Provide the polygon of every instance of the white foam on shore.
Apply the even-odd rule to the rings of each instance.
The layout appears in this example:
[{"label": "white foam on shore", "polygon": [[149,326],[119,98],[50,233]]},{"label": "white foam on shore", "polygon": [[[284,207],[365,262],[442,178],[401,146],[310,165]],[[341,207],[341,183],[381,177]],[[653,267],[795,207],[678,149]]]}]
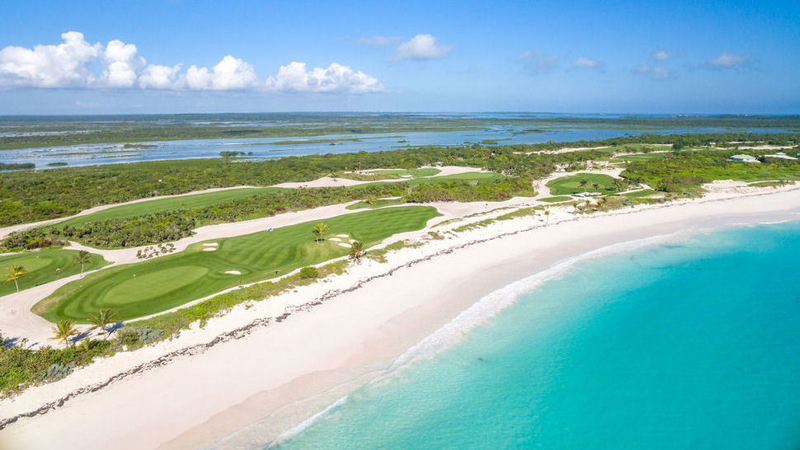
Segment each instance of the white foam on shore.
[{"label": "white foam on shore", "polygon": [[[386,370],[382,371],[364,385],[381,382],[394,374],[397,370],[407,367],[416,361],[429,359],[458,342],[466,332],[494,317],[503,310],[516,302],[520,295],[533,291],[546,282],[562,276],[577,263],[585,260],[633,250],[653,245],[680,240],[698,234],[697,230],[689,233],[683,231],[614,244],[587,252],[561,261],[544,270],[493,291],[480,299],[449,322],[398,356]],[[346,403],[349,395],[344,395],[328,406],[276,437],[267,447],[271,448],[299,434],[327,413]]]}]

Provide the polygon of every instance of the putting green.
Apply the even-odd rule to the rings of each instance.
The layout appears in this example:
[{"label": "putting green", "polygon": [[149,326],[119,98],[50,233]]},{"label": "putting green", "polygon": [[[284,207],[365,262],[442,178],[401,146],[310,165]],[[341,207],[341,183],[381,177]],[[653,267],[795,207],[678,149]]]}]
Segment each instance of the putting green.
[{"label": "putting green", "polygon": [[558,178],[547,183],[553,196],[558,196],[576,194],[586,192],[614,193],[618,191],[614,183],[614,178],[608,175],[598,174],[582,173],[574,175]]},{"label": "putting green", "polygon": [[[133,264],[115,267],[90,275],[83,279],[63,286],[52,295],[33,307],[33,311],[51,321],[70,319],[84,324],[87,317],[101,308],[109,308],[117,312],[120,321],[154,314],[244,283],[266,280],[299,268],[347,255],[348,249],[336,241],[314,242],[310,227],[321,221],[329,226],[328,238],[343,233],[370,246],[396,233],[422,229],[428,220],[439,215],[435,208],[422,206],[409,206],[374,210],[344,215],[319,221],[315,221],[237,237],[207,241],[219,243],[216,251],[206,252],[202,243],[193,245],[183,252]],[[225,274],[231,270],[240,271],[240,275]]]},{"label": "putting green", "polygon": [[208,268],[196,266],[180,266],[146,274],[138,277],[135,276],[110,289],[104,299],[109,308],[124,304],[134,303],[154,297],[162,296],[195,282],[208,273]]},{"label": "putting green", "polygon": [[[80,265],[74,263],[74,258],[78,252],[74,250],[52,249],[43,250],[0,257],[0,296],[14,293],[16,289],[13,281],[5,282],[5,276],[13,265],[22,266],[27,272],[17,280],[21,291],[42,284],[79,273]],[[100,255],[92,254],[90,262],[85,265],[85,270],[93,270],[108,264]]]}]

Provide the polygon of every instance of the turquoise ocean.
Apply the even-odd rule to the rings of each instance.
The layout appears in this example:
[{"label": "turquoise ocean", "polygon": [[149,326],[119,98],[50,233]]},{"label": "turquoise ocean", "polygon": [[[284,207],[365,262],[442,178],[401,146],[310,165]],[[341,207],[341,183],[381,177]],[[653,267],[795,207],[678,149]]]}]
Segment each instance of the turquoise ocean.
[{"label": "turquoise ocean", "polygon": [[577,262],[561,275],[520,296],[518,301],[464,335],[457,343],[431,358],[416,361],[358,390],[311,422],[304,430],[281,445],[287,448],[460,448],[783,449],[800,448],[800,222],[730,228]]}]

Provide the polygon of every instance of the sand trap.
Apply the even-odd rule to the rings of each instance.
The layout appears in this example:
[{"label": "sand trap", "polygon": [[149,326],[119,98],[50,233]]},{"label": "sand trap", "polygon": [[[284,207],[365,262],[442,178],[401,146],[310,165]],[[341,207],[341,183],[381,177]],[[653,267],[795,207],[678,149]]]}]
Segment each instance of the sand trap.
[{"label": "sand trap", "polygon": [[342,239],[335,237],[331,237],[333,238],[328,238],[329,241],[340,242],[341,240]]},{"label": "sand trap", "polygon": [[215,242],[213,243],[203,243],[202,245],[205,247],[217,247],[218,245],[219,244]]},{"label": "sand trap", "polygon": [[229,270],[224,272],[225,274],[234,275],[241,275],[241,272],[237,270]]},{"label": "sand trap", "polygon": [[339,234],[335,236],[337,236],[338,237],[343,238],[347,238],[350,236],[346,234]]},{"label": "sand trap", "polygon": [[217,248],[215,247],[206,247],[208,248],[203,248],[202,251],[207,252],[212,252],[217,250]]},{"label": "sand trap", "polygon": [[344,243],[340,243],[337,245],[341,245],[340,246],[349,248],[350,246],[350,244]]}]

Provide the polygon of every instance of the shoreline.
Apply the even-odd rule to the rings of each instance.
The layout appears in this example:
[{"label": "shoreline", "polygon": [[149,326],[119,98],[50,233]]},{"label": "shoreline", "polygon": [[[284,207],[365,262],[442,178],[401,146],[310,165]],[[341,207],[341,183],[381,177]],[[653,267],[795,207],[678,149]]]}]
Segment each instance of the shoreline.
[{"label": "shoreline", "polygon": [[[694,233],[721,226],[720,222],[731,224],[800,219],[800,190],[785,190],[758,195],[684,203],[615,214],[582,217],[524,231],[470,245],[396,269],[349,292],[339,293],[336,299],[282,318],[281,325],[256,329],[245,338],[221,343],[191,358],[183,358],[109,385],[106,389],[70,400],[62,407],[32,419],[23,419],[0,432],[0,442],[8,440],[26,448],[35,446],[29,438],[87,445],[85,433],[81,433],[81,417],[97,417],[105,426],[93,442],[123,442],[122,446],[171,448],[212,444],[253,422],[277,414],[295,423],[273,432],[275,437],[330,404],[318,395],[342,398],[341,391],[355,388],[417,344],[489,294],[564,260],[613,244],[684,230]],[[503,230],[502,226],[476,230],[476,235]],[[368,271],[353,269],[354,280]],[[18,397],[32,398],[36,392],[25,392]],[[10,407],[19,399],[0,403]],[[90,366],[81,373],[100,370]],[[273,441],[260,434],[265,443]]]}]

